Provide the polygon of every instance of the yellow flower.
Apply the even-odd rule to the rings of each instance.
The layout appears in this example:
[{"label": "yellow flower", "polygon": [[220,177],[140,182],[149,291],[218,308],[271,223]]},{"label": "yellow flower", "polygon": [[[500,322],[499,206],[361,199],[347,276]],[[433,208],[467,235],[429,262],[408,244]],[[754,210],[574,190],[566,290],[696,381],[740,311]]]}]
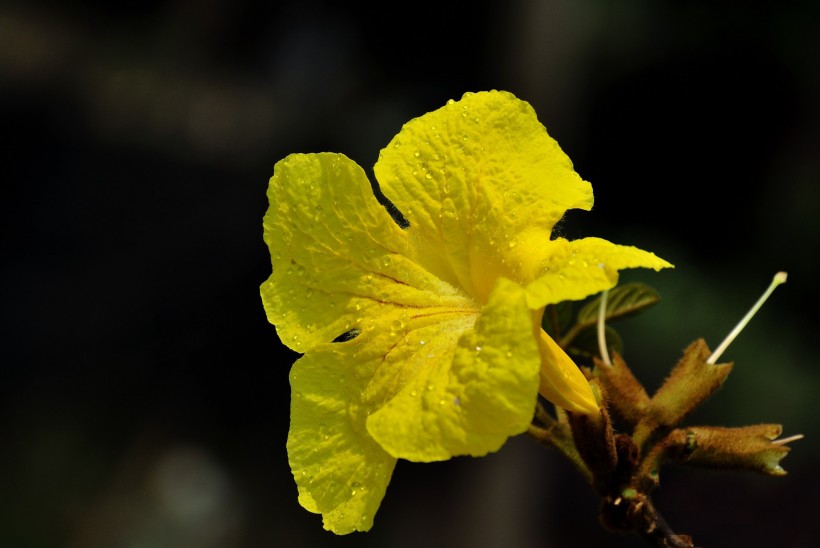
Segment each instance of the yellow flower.
[{"label": "yellow flower", "polygon": [[582,298],[616,285],[619,269],[635,267],[663,268],[671,265],[648,252],[594,238],[571,241],[550,238],[552,228],[569,208],[591,209],[592,187],[574,172],[571,162],[538,121],[530,105],[505,92],[466,93],[462,99],[407,123],[380,155],[374,171],[382,191],[400,213],[400,225],[377,200],[363,169],[342,154],[294,154],[277,163],[268,190],[270,206],[264,218],[264,235],[272,256],[273,274],[260,288],[267,315],[285,345],[304,354],[291,369],[292,400],[288,455],[303,507],[324,516],[324,527],[340,534],[370,529],[397,460],[436,461],[459,455],[480,456],[499,449],[508,437],[524,432],[532,420],[538,392],[561,407],[579,413],[597,413],[598,406],[584,375],[540,326],[545,305]]}]

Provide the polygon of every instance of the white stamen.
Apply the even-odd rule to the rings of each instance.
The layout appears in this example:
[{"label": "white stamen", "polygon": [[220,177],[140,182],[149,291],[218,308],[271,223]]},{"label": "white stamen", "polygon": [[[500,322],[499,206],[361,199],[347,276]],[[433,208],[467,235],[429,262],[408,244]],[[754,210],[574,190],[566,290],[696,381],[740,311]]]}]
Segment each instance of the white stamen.
[{"label": "white stamen", "polygon": [[602,360],[607,366],[612,366],[606,343],[605,332],[605,322],[608,290],[604,290],[601,294],[598,318],[597,327],[597,331],[599,350]]},{"label": "white stamen", "polygon": [[772,445],[784,445],[794,441],[796,441],[804,438],[804,435],[800,434],[798,434],[785,438],[771,441]]},{"label": "white stamen", "polygon": [[736,337],[745,327],[772,293],[777,286],[786,282],[787,277],[787,273],[781,271],[774,276],[770,286],[729,334],[706,361],[709,364],[715,364],[717,360]]}]

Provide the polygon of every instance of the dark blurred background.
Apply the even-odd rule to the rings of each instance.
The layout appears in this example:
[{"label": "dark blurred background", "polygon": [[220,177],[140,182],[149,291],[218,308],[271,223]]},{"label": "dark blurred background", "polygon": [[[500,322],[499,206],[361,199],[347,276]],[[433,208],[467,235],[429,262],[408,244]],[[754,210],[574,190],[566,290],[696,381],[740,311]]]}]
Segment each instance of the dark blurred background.
[{"label": "dark blurred background", "polygon": [[780,269],[791,277],[725,355],[737,367],[724,388],[690,422],[734,426],[760,422],[783,422],[786,434],[805,433],[783,464],[790,473],[784,479],[674,467],[664,470],[657,502],[675,529],[692,534],[700,546],[814,546],[820,544],[817,460],[820,375],[816,352],[820,227],[820,4],[814,1],[765,3],[694,1],[535,1],[360,5],[327,1],[269,2],[224,0],[123,3],[5,1],[0,6],[0,108],[2,156],[2,348],[0,372],[0,546],[94,548],[343,547],[447,547],[642,546],[633,536],[610,536],[597,525],[597,498],[566,462],[524,436],[511,440],[497,455],[425,465],[400,462],[372,532],[339,538],[322,530],[320,518],[299,508],[285,450],[289,404],[288,369],[296,355],[284,350],[264,315],[257,288],[271,270],[260,227],[273,163],[291,152],[344,152],[371,172],[379,151],[405,122],[471,90],[506,89],[527,100],[596,192],[593,212],[572,212],[560,227],[567,237],[594,235],[652,250],[677,265],[673,272],[628,274],[656,286],[665,300],[642,316],[621,323],[626,359],[651,389],[657,386],[688,343],[701,336],[714,348]]}]

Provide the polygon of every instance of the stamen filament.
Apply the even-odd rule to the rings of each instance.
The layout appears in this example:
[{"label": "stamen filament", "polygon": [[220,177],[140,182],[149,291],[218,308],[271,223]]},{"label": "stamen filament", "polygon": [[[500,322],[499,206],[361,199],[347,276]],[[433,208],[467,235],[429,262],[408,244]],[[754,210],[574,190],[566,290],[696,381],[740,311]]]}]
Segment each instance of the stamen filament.
[{"label": "stamen filament", "polygon": [[604,290],[601,295],[597,326],[597,333],[599,349],[602,360],[607,366],[612,366],[606,343],[605,332],[605,324],[608,290]]},{"label": "stamen filament", "polygon": [[729,334],[715,350],[705,363],[711,364],[715,364],[717,360],[749,322],[772,293],[776,287],[786,282],[787,277],[787,273],[781,271],[774,276],[770,286]]},{"label": "stamen filament", "polygon": [[804,438],[804,435],[800,434],[798,434],[785,438],[771,441],[772,445],[784,445],[794,441],[796,441]]}]

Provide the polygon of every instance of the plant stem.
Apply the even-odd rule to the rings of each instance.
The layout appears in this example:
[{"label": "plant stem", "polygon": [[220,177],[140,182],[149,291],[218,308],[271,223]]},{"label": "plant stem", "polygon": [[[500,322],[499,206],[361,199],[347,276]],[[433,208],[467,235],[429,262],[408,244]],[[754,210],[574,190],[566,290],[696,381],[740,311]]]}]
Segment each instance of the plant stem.
[{"label": "plant stem", "polygon": [[613,498],[605,498],[601,513],[602,521],[610,528],[623,531],[633,531],[640,535],[647,543],[660,548],[695,548],[691,537],[674,533],[652,503],[650,497],[642,493],[635,493],[628,499],[621,496]]}]

